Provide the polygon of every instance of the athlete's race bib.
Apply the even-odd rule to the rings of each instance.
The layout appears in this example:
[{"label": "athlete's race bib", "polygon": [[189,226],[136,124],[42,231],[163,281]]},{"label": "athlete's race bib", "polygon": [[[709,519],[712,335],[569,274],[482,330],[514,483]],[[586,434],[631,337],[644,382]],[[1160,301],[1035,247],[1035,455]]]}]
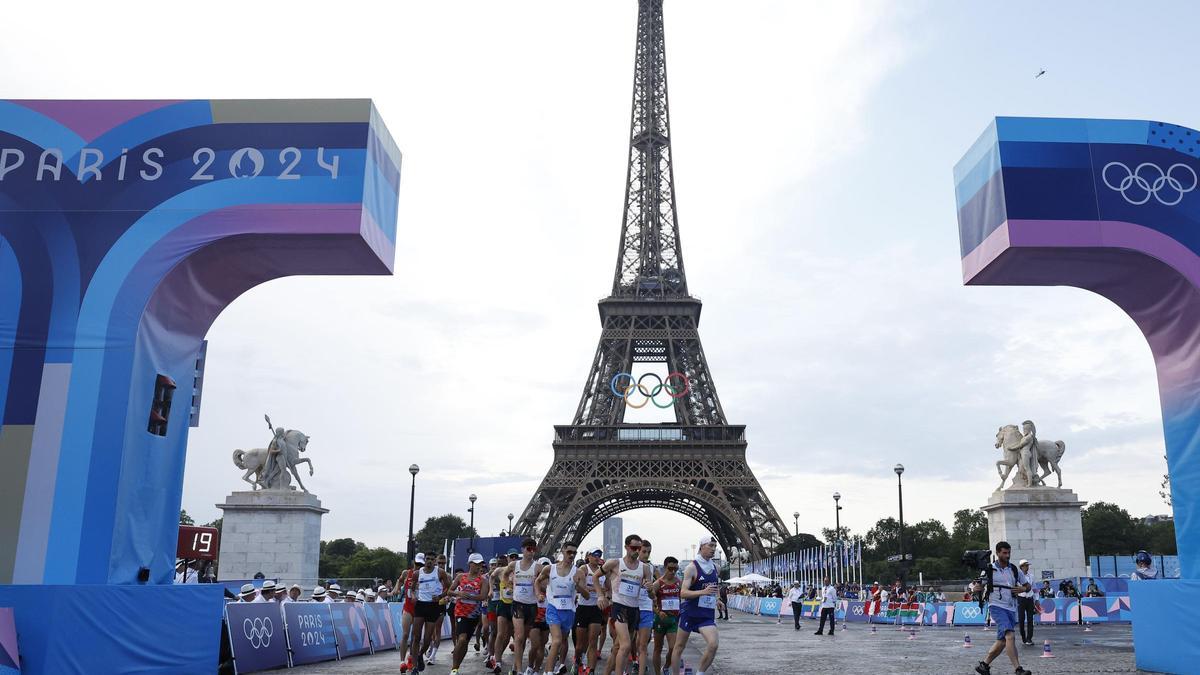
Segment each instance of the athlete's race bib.
[{"label": "athlete's race bib", "polygon": [[502,590],[502,599],[507,600],[511,600],[513,597],[513,590],[507,587]]},{"label": "athlete's race bib", "polygon": [[716,597],[712,595],[705,595],[703,596],[699,596],[698,603],[699,607],[703,608],[712,609],[716,607]]},{"label": "athlete's race bib", "polygon": [[618,592],[619,594],[630,597],[638,597],[641,586],[634,581],[622,578],[619,583]]},{"label": "athlete's race bib", "polygon": [[678,611],[680,608],[680,600],[676,597],[671,598],[663,598],[661,602],[661,607],[663,611]]},{"label": "athlete's race bib", "polygon": [[564,610],[569,610],[573,609],[573,596],[565,596],[555,595],[552,600],[553,604],[557,609]]}]

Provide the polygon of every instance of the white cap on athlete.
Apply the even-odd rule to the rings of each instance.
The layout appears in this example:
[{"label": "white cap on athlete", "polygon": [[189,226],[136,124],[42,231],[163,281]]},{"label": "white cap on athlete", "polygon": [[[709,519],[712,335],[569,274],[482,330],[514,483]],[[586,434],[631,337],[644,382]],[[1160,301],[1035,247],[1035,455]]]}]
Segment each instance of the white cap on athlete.
[{"label": "white cap on athlete", "polygon": [[702,546],[710,544],[717,544],[716,538],[710,535],[706,535],[699,540],[699,546]]},{"label": "white cap on athlete", "polygon": [[472,563],[481,564],[484,560],[481,554],[477,553],[471,553],[468,559],[468,563]]}]

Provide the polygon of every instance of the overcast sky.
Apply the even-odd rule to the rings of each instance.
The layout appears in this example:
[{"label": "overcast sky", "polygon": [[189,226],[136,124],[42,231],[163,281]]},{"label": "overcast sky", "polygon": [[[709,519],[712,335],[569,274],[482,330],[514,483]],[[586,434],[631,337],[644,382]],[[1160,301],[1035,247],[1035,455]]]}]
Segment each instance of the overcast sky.
[{"label": "overcast sky", "polygon": [[[858,533],[896,510],[894,463],[905,464],[906,520],[949,519],[955,509],[983,504],[996,484],[996,427],[1032,417],[1043,440],[1065,440],[1064,482],[1085,500],[1114,500],[1138,515],[1169,512],[1156,493],[1165,464],[1157,388],[1149,348],[1129,318],[1100,297],[1068,288],[965,288],[961,282],[952,167],[995,115],[1143,118],[1200,127],[1186,64],[1195,62],[1196,5],[1188,3],[827,3],[666,0],[667,47],[678,207],[690,289],[706,303],[700,332],[729,422],[748,424],[750,463],[789,526],[796,510],[802,532],[833,526],[832,492],[843,494],[842,522]],[[550,464],[552,425],[570,423],[600,333],[595,301],[609,291],[621,218],[636,19],[636,2],[209,2],[192,11],[161,3],[17,3],[6,7],[0,83],[5,98],[152,98],[373,97],[404,155],[395,277],[284,279],[255,288],[225,310],[211,329],[201,426],[190,435],[183,506],[201,523],[219,515],[214,504],[241,484],[230,453],[269,441],[261,415],[308,433],[316,475],[306,482],[329,509],[322,534],[403,549],[408,515],[408,464],[420,463],[416,518],[466,510],[468,493],[479,494],[477,527],[494,535],[521,511]],[[701,533],[698,524],[663,510],[626,512],[626,528],[656,541],[656,557],[683,553]]]}]

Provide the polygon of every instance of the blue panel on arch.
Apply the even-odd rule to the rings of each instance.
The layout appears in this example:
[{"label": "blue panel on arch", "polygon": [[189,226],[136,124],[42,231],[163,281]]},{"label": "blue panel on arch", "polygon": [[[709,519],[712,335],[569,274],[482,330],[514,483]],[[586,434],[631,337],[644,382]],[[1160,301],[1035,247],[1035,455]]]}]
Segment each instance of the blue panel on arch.
[{"label": "blue panel on arch", "polygon": [[211,584],[192,584],[175,586],[63,586],[17,585],[0,586],[0,606],[14,607],[24,673],[31,675],[100,672],[96,664],[103,664],[103,672],[116,672],[172,675],[193,673],[207,675],[215,671],[219,656],[221,615],[224,605],[223,586]]}]

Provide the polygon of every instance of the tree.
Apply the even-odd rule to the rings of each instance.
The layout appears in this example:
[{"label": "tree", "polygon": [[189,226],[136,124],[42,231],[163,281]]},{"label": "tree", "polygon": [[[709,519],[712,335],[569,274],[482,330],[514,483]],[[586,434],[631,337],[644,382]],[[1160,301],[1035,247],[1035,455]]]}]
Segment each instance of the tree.
[{"label": "tree", "polygon": [[421,530],[416,533],[417,551],[424,552],[430,551],[441,552],[447,540],[477,536],[460,516],[453,514],[447,514],[440,516],[428,518]]},{"label": "tree", "polygon": [[218,530],[218,536],[221,533],[223,524],[223,518],[218,518],[210,522],[204,524],[205,527],[210,527],[214,528]]},{"label": "tree", "polygon": [[397,578],[405,567],[403,555],[384,547],[369,549],[365,547],[355,552],[356,553],[342,565],[341,576],[350,578],[357,577],[375,578],[389,581]]},{"label": "tree", "polygon": [[1144,538],[1140,531],[1141,523],[1133,518],[1127,511],[1112,503],[1097,501],[1082,510],[1082,522],[1085,552],[1090,555],[1125,554],[1133,553],[1141,547]]},{"label": "tree", "polygon": [[[843,541],[848,541],[851,537],[850,532],[848,527],[842,525],[839,532],[835,533],[834,528],[823,528],[821,532],[825,544],[833,544],[838,537]],[[840,533],[840,537],[836,536]]]},{"label": "tree", "polygon": [[805,549],[814,548],[823,544],[818,538],[811,534],[807,533],[801,533],[797,535],[789,537],[779,546],[774,550],[774,554],[779,554],[795,552]]},{"label": "tree", "polygon": [[[1160,484],[1161,489],[1159,495],[1168,506],[1173,506],[1173,502],[1171,488],[1169,472],[1163,475],[1163,478]],[[1164,460],[1167,460],[1166,456],[1164,454]]]},{"label": "tree", "polygon": [[322,541],[322,552],[330,556],[348,558],[361,548],[365,548],[365,545],[350,538],[342,538],[326,542]]},{"label": "tree", "polygon": [[968,550],[976,550],[989,548],[989,537],[986,513],[977,509],[961,509],[954,513],[953,527],[950,538],[954,547],[963,551]]},{"label": "tree", "polygon": [[1173,521],[1161,521],[1144,526],[1144,532],[1143,543],[1140,547],[1154,554],[1169,555],[1177,555],[1177,544],[1175,536],[1175,529]]},{"label": "tree", "polygon": [[179,524],[181,525],[190,526],[194,525],[194,520],[187,514],[186,510],[182,509],[181,508],[179,518]]}]

